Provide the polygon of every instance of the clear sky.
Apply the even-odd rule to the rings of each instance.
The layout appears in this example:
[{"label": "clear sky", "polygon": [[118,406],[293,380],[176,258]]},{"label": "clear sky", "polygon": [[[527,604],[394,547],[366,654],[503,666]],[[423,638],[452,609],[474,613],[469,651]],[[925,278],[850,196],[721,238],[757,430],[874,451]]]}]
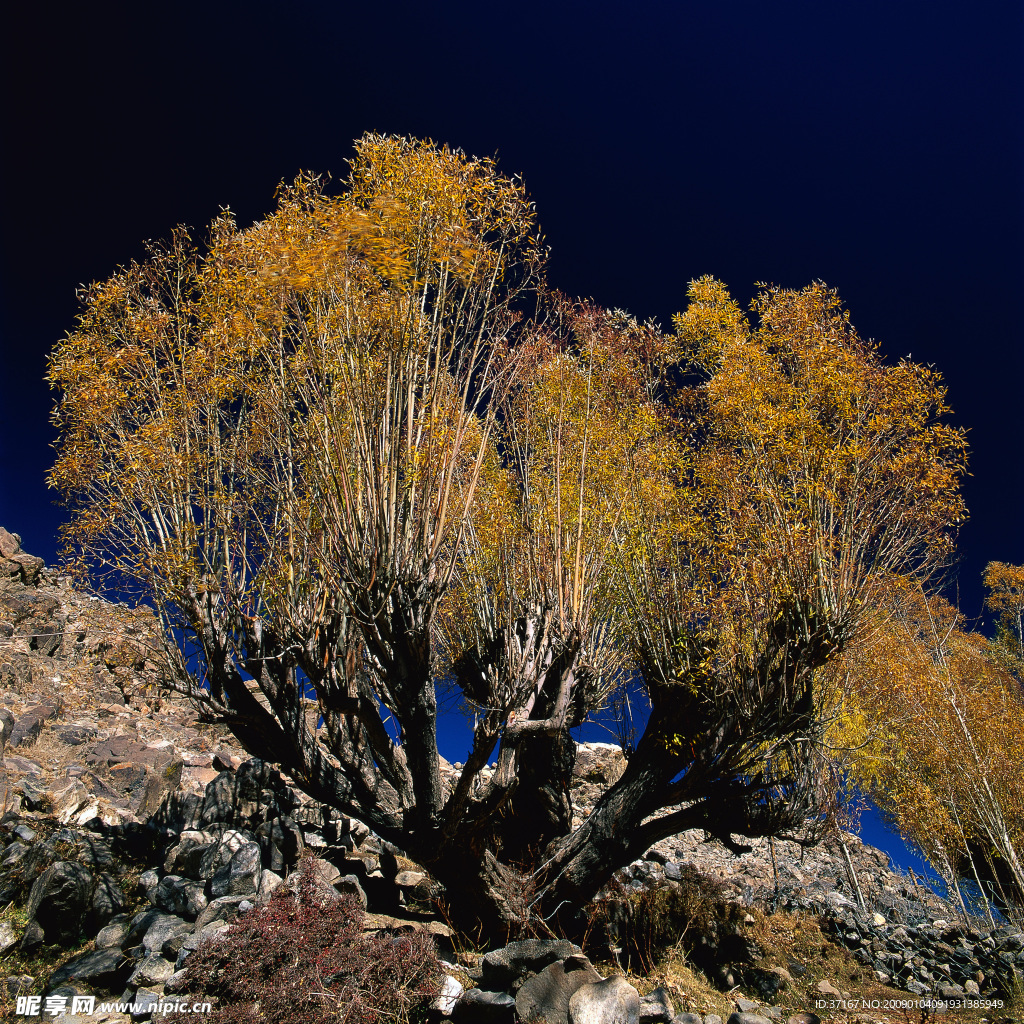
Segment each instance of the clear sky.
[{"label": "clear sky", "polygon": [[980,571],[989,560],[1024,562],[1022,499],[1024,212],[1024,6],[1016,2],[701,2],[473,3],[231,2],[60,4],[17,4],[5,15],[0,304],[0,524],[23,535],[25,549],[53,560],[61,515],[43,481],[51,460],[50,396],[43,380],[46,352],[74,323],[76,284],[104,277],[179,223],[203,225],[226,204],[246,223],[272,210],[274,186],[303,168],[343,175],[353,139],[370,130],[434,138],[478,155],[498,154],[503,170],[524,176],[552,251],[549,281],[564,291],[668,323],[692,277],[714,273],[746,300],[758,280],[796,287],[821,278],[840,291],[862,336],[876,338],[887,355],[932,363],[946,376],[957,423],[970,429],[973,474],[964,488],[972,516],[961,536],[960,600],[968,617],[981,612]]}]

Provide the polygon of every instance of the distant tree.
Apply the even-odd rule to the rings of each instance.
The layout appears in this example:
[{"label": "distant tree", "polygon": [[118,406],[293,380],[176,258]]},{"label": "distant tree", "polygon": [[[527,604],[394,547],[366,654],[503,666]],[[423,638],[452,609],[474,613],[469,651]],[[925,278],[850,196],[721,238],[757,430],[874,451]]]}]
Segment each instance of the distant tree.
[{"label": "distant tree", "polygon": [[[857,336],[831,290],[761,290],[752,326],[718,281],[696,281],[675,333],[543,292],[543,252],[524,190],[489,163],[428,143],[370,135],[360,140],[344,190],[335,197],[308,176],[281,190],[277,213],[244,230],[222,215],[202,252],[185,232],[86,292],[84,313],[50,361],[60,443],[51,479],[73,509],[66,536],[86,567],[143,591],[158,610],[179,689],[232,730],[251,754],[279,764],[312,796],[359,818],[445,882],[457,921],[494,931],[533,927],[588,900],[617,868],[675,831],[701,826],[735,848],[735,835],[776,835],[802,829],[829,801],[820,746],[843,660],[866,638],[872,606],[908,580],[925,581],[948,553],[962,510],[963,436],[943,424],[943,391],[936,373],[910,363],[888,366]],[[647,687],[653,711],[622,778],[575,829],[567,793],[576,750],[569,732],[626,680]],[[476,721],[472,750],[457,779],[445,785],[437,747],[438,689],[453,686]]]},{"label": "distant tree", "polygon": [[843,737],[852,750],[851,768],[854,779],[924,854],[967,911],[959,880],[968,879],[1013,917],[1021,919],[1024,909],[1024,747],[1019,730],[1010,725],[1024,717],[1024,705],[1018,681],[1007,670],[1004,654],[982,635],[966,631],[957,612],[943,601],[910,590],[884,620],[880,616],[874,637],[848,664],[852,686],[847,698]]},{"label": "distant tree", "polygon": [[1016,566],[998,562],[991,562],[986,567],[983,577],[985,585],[989,592],[986,602],[988,609],[999,614],[996,642],[1000,652],[1018,678],[1024,682],[1024,566]]}]

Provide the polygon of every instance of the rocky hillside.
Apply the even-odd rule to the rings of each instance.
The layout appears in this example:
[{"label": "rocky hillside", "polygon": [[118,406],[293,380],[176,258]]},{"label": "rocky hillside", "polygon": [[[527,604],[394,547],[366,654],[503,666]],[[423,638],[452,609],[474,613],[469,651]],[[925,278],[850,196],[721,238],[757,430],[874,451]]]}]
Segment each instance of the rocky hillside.
[{"label": "rocky hillside", "polygon": [[[146,1020],[182,989],[187,956],[205,939],[218,936],[281,885],[295,886],[304,853],[326,891],[351,893],[368,909],[365,928],[428,931],[451,969],[446,994],[436,1011],[466,1022],[519,1020],[553,984],[565,997],[561,1020],[567,1021],[571,987],[590,983],[586,999],[598,997],[594,967],[577,946],[509,948],[515,971],[454,948],[448,928],[434,916],[435,886],[423,872],[356,822],[303,796],[272,766],[250,759],[213,724],[202,722],[189,702],[168,690],[153,614],[84,595],[20,548],[19,537],[0,529],[0,907],[0,985],[0,1013],[51,1006],[50,1020],[126,1021],[124,1012],[74,1015],[76,1000],[119,998],[137,1003],[130,1019]],[[679,924],[679,943],[748,1024],[844,999],[842,979],[818,977],[809,954],[768,955],[770,914],[783,910],[820,923],[818,952],[834,946],[857,969],[892,996],[939,996],[955,1000],[1003,998],[1014,985],[1018,963],[1024,962],[1024,937],[1011,928],[988,933],[956,916],[938,897],[890,869],[886,856],[847,834],[807,852],[787,843],[756,842],[738,858],[695,832],[664,841],[617,875],[601,904],[597,946],[613,969],[631,970],[642,918],[656,905],[682,905],[694,892],[713,893],[714,905],[696,930]],[[606,744],[584,744],[579,747],[573,793],[577,814],[583,817],[624,768],[621,751]],[[722,1017],[670,987],[637,999],[635,1021],[715,1024]],[[633,997],[618,984],[599,983],[631,1006]]]}]

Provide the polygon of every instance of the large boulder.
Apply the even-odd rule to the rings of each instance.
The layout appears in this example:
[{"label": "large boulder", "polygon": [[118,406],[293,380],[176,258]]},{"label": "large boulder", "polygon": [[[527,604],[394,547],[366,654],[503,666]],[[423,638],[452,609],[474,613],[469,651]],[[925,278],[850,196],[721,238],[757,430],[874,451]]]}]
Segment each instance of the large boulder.
[{"label": "large boulder", "polygon": [[49,978],[47,991],[51,992],[57,988],[70,982],[82,983],[92,990],[99,993],[120,993],[134,966],[132,961],[114,946],[93,951],[74,958],[55,971]]},{"label": "large boulder", "polygon": [[487,953],[482,960],[482,987],[494,990],[515,990],[530,975],[538,973],[550,964],[583,953],[580,947],[566,940],[529,939],[511,943],[504,947]]},{"label": "large boulder", "polygon": [[78,941],[90,901],[94,877],[84,866],[67,861],[58,861],[41,873],[33,883],[26,908],[26,915],[30,924],[35,923],[39,930],[26,929],[26,937],[29,947],[36,944],[35,939],[49,943],[72,945]]},{"label": "large boulder", "polygon": [[568,1024],[639,1024],[640,1000],[637,990],[619,975],[603,981],[581,987],[569,999]]},{"label": "large boulder", "polygon": [[474,988],[465,992],[456,1005],[451,1018],[457,1024],[512,1024],[515,1019],[516,1001],[514,997],[505,992]]},{"label": "large boulder", "polygon": [[549,1024],[567,1024],[570,999],[575,992],[584,985],[591,985],[602,980],[600,975],[595,971],[586,957],[578,955],[549,965],[525,981],[518,991],[515,1002],[516,1013],[521,1021],[543,1020]]}]

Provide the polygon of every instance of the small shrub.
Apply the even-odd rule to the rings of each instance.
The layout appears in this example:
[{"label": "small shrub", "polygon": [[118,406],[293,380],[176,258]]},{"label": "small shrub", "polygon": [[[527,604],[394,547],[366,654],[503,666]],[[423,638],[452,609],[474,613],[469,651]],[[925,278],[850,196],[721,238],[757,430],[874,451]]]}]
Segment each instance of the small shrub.
[{"label": "small shrub", "polygon": [[431,937],[425,934],[362,934],[362,909],[353,896],[336,898],[320,890],[308,865],[303,868],[297,895],[281,886],[266,903],[243,916],[221,937],[199,947],[187,961],[187,990],[198,998],[216,1000],[210,1024],[273,1021],[277,1024],[373,1024],[405,1020],[439,991],[442,973]]},{"label": "small shrub", "polygon": [[721,941],[734,932],[738,909],[724,901],[725,886],[720,880],[702,873],[690,865],[683,865],[680,881],[634,891],[614,882],[607,887],[604,896],[591,905],[588,935],[599,942],[604,939],[612,949],[617,949],[622,960],[621,966],[634,966],[648,972],[655,962],[669,951],[681,952],[704,968],[719,958]]}]

